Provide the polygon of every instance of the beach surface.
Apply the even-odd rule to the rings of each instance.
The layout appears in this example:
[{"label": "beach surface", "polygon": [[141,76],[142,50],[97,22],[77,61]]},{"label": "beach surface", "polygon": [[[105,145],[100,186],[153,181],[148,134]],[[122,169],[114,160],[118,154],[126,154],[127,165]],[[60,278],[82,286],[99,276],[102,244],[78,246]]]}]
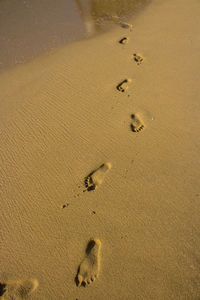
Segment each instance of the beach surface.
[{"label": "beach surface", "polygon": [[200,293],[200,201],[199,178],[200,162],[199,158],[200,140],[200,89],[199,85],[200,69],[200,17],[200,1],[174,0],[163,1],[155,0],[129,25],[121,23],[111,31],[93,38],[67,45],[22,65],[6,70],[0,74],[0,115],[1,147],[0,207],[1,211],[0,236],[0,299],[24,299],[27,295],[29,300],[77,300],[141,300],[198,300]]}]

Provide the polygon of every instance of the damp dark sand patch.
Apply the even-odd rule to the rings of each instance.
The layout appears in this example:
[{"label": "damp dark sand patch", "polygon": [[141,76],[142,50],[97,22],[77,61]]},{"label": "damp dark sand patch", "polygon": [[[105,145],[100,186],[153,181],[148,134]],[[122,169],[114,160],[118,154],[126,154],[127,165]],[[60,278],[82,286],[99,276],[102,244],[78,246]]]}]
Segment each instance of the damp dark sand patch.
[{"label": "damp dark sand patch", "polygon": [[10,67],[28,62],[36,57],[72,42],[93,36],[109,30],[114,26],[120,26],[129,20],[132,16],[137,14],[149,4],[152,0],[116,0],[112,1],[104,0],[99,1],[95,0],[88,1],[82,0],[60,0],[58,5],[54,0],[44,1],[33,1],[29,0],[23,1],[18,1],[0,1],[1,20],[0,35],[0,42],[1,46],[0,57],[0,72]]}]

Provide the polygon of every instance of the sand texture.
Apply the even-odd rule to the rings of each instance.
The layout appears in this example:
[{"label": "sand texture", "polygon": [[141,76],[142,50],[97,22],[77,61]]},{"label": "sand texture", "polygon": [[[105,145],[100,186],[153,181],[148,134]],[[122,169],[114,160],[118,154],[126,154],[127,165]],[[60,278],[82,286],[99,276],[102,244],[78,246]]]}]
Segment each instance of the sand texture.
[{"label": "sand texture", "polygon": [[[68,300],[197,300],[200,296],[200,184],[199,179],[200,161],[199,157],[200,141],[200,90],[199,86],[200,70],[200,2],[196,0],[155,0],[134,21],[132,28],[119,25],[116,29],[94,38],[68,45],[23,65],[0,73],[0,121],[1,147],[0,206],[1,211],[0,226],[0,299]],[[126,42],[119,43],[125,37]]]}]

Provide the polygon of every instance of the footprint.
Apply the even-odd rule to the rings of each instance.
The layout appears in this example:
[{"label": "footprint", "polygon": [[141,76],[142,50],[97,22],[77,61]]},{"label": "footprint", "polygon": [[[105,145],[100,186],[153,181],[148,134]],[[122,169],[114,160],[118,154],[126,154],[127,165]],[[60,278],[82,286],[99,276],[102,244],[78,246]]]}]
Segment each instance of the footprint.
[{"label": "footprint", "polygon": [[99,239],[95,238],[90,240],[86,249],[86,254],[78,269],[78,272],[76,278],[76,282],[78,286],[84,285],[82,286],[84,286],[88,285],[95,280],[98,276],[99,271],[100,267],[100,258],[101,242]]},{"label": "footprint", "polygon": [[65,203],[67,204],[64,204],[60,207],[63,209],[69,206],[69,203]]},{"label": "footprint", "polygon": [[144,59],[142,55],[134,53],[133,55],[134,59],[134,61],[138,64],[136,65],[140,65],[143,61]]},{"label": "footprint", "polygon": [[127,44],[129,40],[127,37],[124,37],[118,41],[120,42],[118,43],[123,44]]},{"label": "footprint", "polygon": [[122,28],[130,29],[131,32],[133,28],[133,25],[132,24],[120,21],[118,22]]},{"label": "footprint", "polygon": [[128,83],[129,83],[133,80],[129,79],[126,79],[124,80],[118,84],[116,88],[117,88],[117,90],[121,92],[125,92],[128,88]]},{"label": "footprint", "polygon": [[103,164],[97,169],[95,170],[91,173],[85,178],[85,185],[87,189],[87,191],[95,190],[103,181],[106,173],[108,173],[106,172],[112,168],[111,163],[107,162],[108,163]]},{"label": "footprint", "polygon": [[141,131],[144,127],[143,121],[142,120],[140,116],[136,114],[132,114],[131,117],[132,118],[131,129],[133,132],[137,132]]},{"label": "footprint", "polygon": [[126,22],[123,22],[118,15],[112,15],[108,14],[110,15],[105,15],[104,18],[104,20],[109,20],[114,22],[115,23],[120,25],[121,27],[126,29],[130,29],[131,32],[133,27],[133,26],[134,25]]},{"label": "footprint", "polygon": [[27,299],[28,296],[37,288],[39,284],[37,280],[35,279],[29,279],[29,280],[9,281],[0,285],[0,296],[2,296],[1,300],[18,300]]}]

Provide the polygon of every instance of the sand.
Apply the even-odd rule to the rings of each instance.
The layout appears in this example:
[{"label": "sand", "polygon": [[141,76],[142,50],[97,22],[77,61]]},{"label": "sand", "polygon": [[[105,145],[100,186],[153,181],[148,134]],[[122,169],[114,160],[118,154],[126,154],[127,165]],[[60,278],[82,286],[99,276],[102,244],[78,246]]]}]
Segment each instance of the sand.
[{"label": "sand", "polygon": [[14,0],[4,0],[0,2],[0,72],[17,65],[24,64],[38,56],[49,52],[68,43],[92,37],[96,35],[112,29],[120,20],[128,21],[129,17],[133,18],[151,2],[151,0],[117,0],[112,1],[102,0],[101,1],[95,0],[50,0],[46,1],[36,0],[26,0],[22,1]]},{"label": "sand", "polygon": [[86,34],[83,23],[80,16],[79,10],[74,0],[50,0],[46,1],[34,0],[26,0],[22,1],[14,0],[13,1],[5,0],[0,1],[0,72],[9,67],[12,67],[19,64],[23,64],[38,56],[48,52],[60,46],[65,45],[70,42],[82,39]]},{"label": "sand", "polygon": [[[0,278],[2,299],[22,299],[26,296],[30,299],[39,300],[76,299],[80,300],[163,299],[198,299],[200,292],[200,256],[199,252],[200,242],[199,229],[200,223],[199,176],[200,120],[198,111],[200,107],[200,91],[199,84],[200,66],[199,53],[200,3],[195,0],[175,0],[161,1],[155,0],[134,22],[132,31],[119,25],[117,29],[100,36],[63,47],[50,54],[36,59],[24,65],[7,70],[0,75],[1,183],[1,245]],[[78,287],[76,280],[78,274],[87,279],[97,275],[95,282]],[[128,43],[122,45],[118,41],[124,37],[128,37]],[[87,250],[91,239],[96,243],[93,249]],[[9,287],[15,281],[17,288],[12,289],[9,296]],[[124,91],[116,89],[125,80]],[[95,187],[89,190],[86,182]],[[81,262],[90,261],[82,268]],[[101,244],[101,253],[95,246]],[[138,56],[143,58],[135,60]]]}]

